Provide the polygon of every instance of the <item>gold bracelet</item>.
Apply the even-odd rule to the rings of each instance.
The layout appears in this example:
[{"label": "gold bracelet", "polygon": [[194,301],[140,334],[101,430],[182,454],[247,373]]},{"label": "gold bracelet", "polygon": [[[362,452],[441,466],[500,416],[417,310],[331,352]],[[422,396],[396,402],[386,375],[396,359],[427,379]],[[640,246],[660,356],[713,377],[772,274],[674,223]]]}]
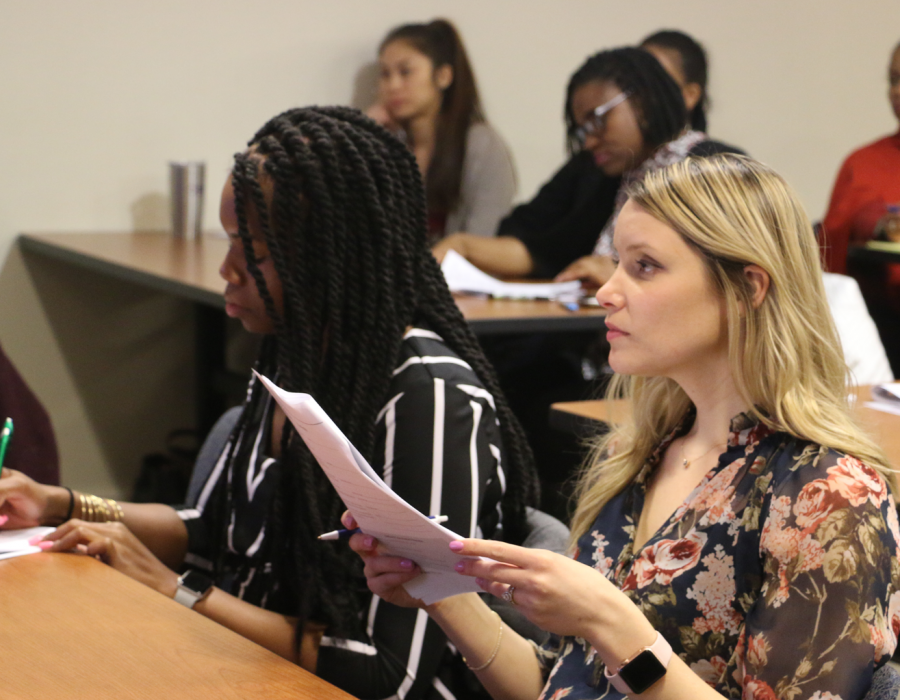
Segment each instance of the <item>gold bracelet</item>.
[{"label": "gold bracelet", "polygon": [[80,519],[89,522],[120,522],[124,520],[124,512],[120,504],[116,501],[112,499],[106,499],[93,495],[87,495],[79,492],[78,497],[80,509],[79,515]]},{"label": "gold bracelet", "polygon": [[496,611],[492,611],[500,623],[498,637],[494,648],[490,656],[482,665],[475,667],[470,665],[463,655],[463,660],[469,670],[476,672],[484,670],[493,662],[496,657],[500,647],[503,634],[503,622],[499,615]]},{"label": "gold bracelet", "polygon": [[123,510],[117,501],[113,499],[106,499],[106,502],[109,509],[110,520],[116,522],[121,522],[124,518],[124,514]]}]

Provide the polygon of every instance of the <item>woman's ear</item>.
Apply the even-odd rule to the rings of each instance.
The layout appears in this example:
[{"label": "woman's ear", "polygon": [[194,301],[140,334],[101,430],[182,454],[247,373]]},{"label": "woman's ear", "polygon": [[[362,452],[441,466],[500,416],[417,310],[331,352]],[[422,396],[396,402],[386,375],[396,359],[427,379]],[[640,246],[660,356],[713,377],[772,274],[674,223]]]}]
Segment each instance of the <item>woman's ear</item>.
[{"label": "woman's ear", "polygon": [[752,294],[751,302],[754,309],[759,308],[766,296],[770,285],[770,277],[767,271],[755,264],[751,264],[744,267],[743,272],[753,291]]},{"label": "woman's ear", "polygon": [[453,81],[453,67],[449,64],[444,64],[435,70],[434,77],[434,81],[439,90],[443,91],[450,87]]},{"label": "woman's ear", "polygon": [[699,102],[702,96],[702,87],[697,83],[687,83],[682,89],[683,98],[686,106],[687,112],[690,113]]}]

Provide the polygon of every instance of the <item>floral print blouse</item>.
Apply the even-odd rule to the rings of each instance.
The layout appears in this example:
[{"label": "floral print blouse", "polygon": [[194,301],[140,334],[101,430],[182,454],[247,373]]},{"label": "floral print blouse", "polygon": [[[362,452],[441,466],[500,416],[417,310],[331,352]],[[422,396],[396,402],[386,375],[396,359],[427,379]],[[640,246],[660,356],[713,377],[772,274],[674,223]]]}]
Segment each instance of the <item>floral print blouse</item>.
[{"label": "floral print blouse", "polygon": [[[610,501],[578,544],[575,559],[598,570],[628,594],[689,667],[726,698],[802,700],[848,700],[862,697],[870,686],[873,671],[890,660],[900,628],[900,529],[893,498],[881,475],[857,459],[769,429],[743,414],[732,420],[728,448],[694,491],[639,552],[633,552],[634,530],[641,514],[647,483],[668,444],[688,429],[691,418],[662,442],[632,484]],[[584,639],[567,637],[538,651],[549,677],[540,700],[623,697],[604,679],[602,663]]]}]

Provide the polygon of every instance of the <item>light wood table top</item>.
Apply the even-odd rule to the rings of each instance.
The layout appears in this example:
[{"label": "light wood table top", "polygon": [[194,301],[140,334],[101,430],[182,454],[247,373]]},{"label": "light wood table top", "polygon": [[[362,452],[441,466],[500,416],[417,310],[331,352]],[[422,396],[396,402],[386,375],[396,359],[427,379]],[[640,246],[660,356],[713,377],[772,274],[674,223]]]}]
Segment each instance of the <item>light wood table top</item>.
[{"label": "light wood table top", "polygon": [[[165,232],[134,232],[130,233],[55,233],[23,234],[20,239],[23,250],[53,258],[206,305],[223,308],[224,283],[218,273],[229,243],[222,235],[208,234],[198,240],[177,239]],[[573,331],[602,329],[604,312],[596,308],[584,308],[573,312],[552,301],[497,300],[461,295],[456,302],[474,330],[480,334]]]},{"label": "light wood table top", "polygon": [[41,553],[0,561],[0,578],[3,594],[0,598],[0,657],[3,661],[2,698],[13,700],[56,698],[95,700],[162,698],[168,700],[211,698],[218,700],[283,699],[349,700],[353,697],[252,642],[165,597],[88,556]]},{"label": "light wood table top", "polygon": [[[629,409],[628,402],[623,400],[611,401],[595,400],[597,401],[564,402],[552,404],[550,422],[554,427],[571,432],[585,433],[593,423],[615,423],[624,419]],[[860,423],[870,434],[886,453],[892,467],[900,470],[900,416],[865,407],[864,403],[871,401],[871,387],[865,386],[852,389],[857,398],[854,411]]]},{"label": "light wood table top", "polygon": [[900,243],[881,241],[872,241],[864,245],[850,245],[848,248],[848,260],[887,263],[900,263]]}]

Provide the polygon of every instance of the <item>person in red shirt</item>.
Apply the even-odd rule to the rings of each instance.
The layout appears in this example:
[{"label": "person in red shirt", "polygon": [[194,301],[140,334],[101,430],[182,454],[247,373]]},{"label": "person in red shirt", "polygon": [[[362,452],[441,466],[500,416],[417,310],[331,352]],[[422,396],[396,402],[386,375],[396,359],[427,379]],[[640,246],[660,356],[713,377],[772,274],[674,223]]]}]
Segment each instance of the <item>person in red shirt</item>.
[{"label": "person in red shirt", "polygon": [[[900,132],[878,140],[851,153],[843,163],[836,179],[827,213],[822,223],[821,239],[826,269],[832,272],[851,275],[857,278],[871,312],[878,325],[896,374],[900,369],[900,336],[896,329],[900,312],[900,265],[894,264],[874,268],[870,265],[852,264],[848,267],[847,253],[849,245],[865,242],[873,238],[900,242]],[[900,122],[900,43],[893,51],[889,67],[889,99],[895,115]]]}]

